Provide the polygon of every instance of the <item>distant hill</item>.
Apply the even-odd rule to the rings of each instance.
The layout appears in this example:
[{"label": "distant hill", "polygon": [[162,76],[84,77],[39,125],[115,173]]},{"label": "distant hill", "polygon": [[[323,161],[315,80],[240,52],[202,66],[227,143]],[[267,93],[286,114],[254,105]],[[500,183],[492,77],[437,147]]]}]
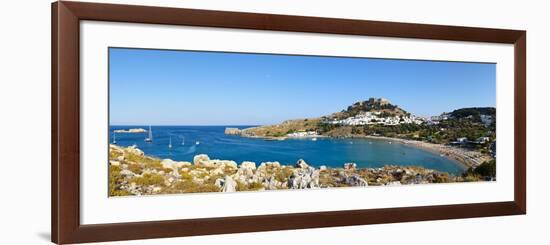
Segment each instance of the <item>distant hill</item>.
[{"label": "distant hill", "polygon": [[382,98],[369,98],[368,100],[356,102],[340,112],[335,113],[325,118],[338,119],[344,119],[350,117],[352,117],[365,112],[381,112],[381,117],[400,116],[408,116],[411,114],[393,104],[389,100]]},{"label": "distant hill", "polygon": [[470,108],[463,108],[455,110],[450,113],[451,117],[458,119],[469,117],[479,118],[481,115],[485,115],[494,117],[496,114],[496,108],[492,107],[474,107]]},{"label": "distant hill", "polygon": [[[383,118],[399,116],[410,116],[410,114],[396,105],[393,105],[389,100],[382,98],[371,98],[367,100],[356,102],[340,112],[335,113],[318,118],[312,118],[288,120],[276,125],[268,125],[250,128],[234,133],[232,134],[239,134],[244,136],[275,137],[283,137],[291,133],[310,131],[325,132],[338,126],[334,125],[329,125],[323,122],[334,120],[340,120],[364,114],[367,112],[379,113],[379,117]],[[343,127],[345,132],[337,134],[347,134],[346,132],[352,129],[349,127]]]}]

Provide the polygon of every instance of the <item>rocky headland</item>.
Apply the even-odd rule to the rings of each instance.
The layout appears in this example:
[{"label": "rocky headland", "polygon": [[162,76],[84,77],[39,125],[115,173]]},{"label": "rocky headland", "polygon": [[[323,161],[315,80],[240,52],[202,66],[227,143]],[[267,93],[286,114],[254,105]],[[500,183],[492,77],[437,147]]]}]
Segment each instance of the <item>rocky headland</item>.
[{"label": "rocky headland", "polygon": [[156,158],[145,155],[143,151],[133,146],[123,147],[110,144],[109,149],[109,196],[147,195],[158,194],[253,191],[296,189],[309,189],[347,187],[381,186],[460,182],[481,180],[481,176],[453,176],[446,173],[420,167],[404,166],[386,166],[379,168],[357,168],[356,163],[343,163],[342,168],[334,168],[323,166],[316,168],[300,158],[294,165],[287,165],[276,162],[263,162],[258,164],[254,162],[245,161],[239,164],[231,160],[210,159],[208,155],[203,154],[195,155],[192,162]]}]

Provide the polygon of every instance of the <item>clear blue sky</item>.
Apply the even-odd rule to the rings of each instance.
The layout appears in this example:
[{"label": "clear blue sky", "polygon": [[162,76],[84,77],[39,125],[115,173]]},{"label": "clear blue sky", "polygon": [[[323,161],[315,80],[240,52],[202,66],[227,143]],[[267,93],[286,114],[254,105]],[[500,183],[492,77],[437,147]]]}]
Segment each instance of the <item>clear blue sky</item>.
[{"label": "clear blue sky", "polygon": [[252,54],[110,48],[110,125],[251,125],[274,124],[288,119],[316,117],[340,111],[355,102],[373,97],[383,97],[413,114],[423,116],[438,115],[458,108],[496,106],[496,64],[419,61],[378,59]]}]

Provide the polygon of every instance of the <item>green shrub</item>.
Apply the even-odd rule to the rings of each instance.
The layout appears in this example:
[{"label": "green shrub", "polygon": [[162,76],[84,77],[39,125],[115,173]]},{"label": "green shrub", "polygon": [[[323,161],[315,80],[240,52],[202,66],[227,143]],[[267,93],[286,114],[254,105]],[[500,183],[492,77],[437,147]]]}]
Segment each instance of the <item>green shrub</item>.
[{"label": "green shrub", "polygon": [[469,168],[462,176],[465,182],[473,182],[478,181],[482,178],[481,177],[479,174],[475,173],[473,169],[471,168]]},{"label": "green shrub", "polygon": [[280,137],[285,136],[285,134],[281,132],[277,132],[272,135],[275,137]]},{"label": "green shrub", "polygon": [[484,177],[495,177],[496,175],[496,161],[494,160],[490,160],[492,161],[482,163],[482,164],[475,168],[474,171],[475,173]]},{"label": "green shrub", "polygon": [[433,177],[435,177],[433,182],[436,183],[446,183],[450,182],[450,178],[448,174],[446,173],[440,173],[442,174],[437,174]]}]

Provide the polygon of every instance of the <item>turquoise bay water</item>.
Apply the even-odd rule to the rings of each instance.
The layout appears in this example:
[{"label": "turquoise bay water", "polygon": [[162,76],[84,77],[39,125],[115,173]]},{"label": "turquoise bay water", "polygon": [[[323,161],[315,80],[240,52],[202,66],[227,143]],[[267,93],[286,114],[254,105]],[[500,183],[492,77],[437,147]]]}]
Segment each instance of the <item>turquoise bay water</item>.
[{"label": "turquoise bay water", "polygon": [[[212,159],[234,160],[239,164],[243,161],[252,161],[258,164],[267,161],[278,161],[282,164],[294,164],[299,158],[303,159],[309,164],[317,167],[324,165],[331,167],[342,167],[345,162],[355,162],[360,167],[381,167],[385,165],[418,166],[456,174],[462,173],[465,169],[457,163],[433,153],[399,143],[389,143],[388,141],[367,139],[352,139],[318,138],[316,142],[309,139],[289,139],[282,141],[268,141],[261,139],[224,135],[225,126],[152,126],[153,142],[145,142],[146,133],[116,133],[117,145],[125,146],[136,145],[148,155],[160,158],[168,158],[179,161],[191,161],[196,154],[206,154]],[[113,142],[113,131],[119,129],[141,128],[148,129],[148,126],[110,126],[110,142]],[[172,141],[172,149],[168,147],[170,136]],[[230,126],[240,128],[246,128],[250,126]]]}]

